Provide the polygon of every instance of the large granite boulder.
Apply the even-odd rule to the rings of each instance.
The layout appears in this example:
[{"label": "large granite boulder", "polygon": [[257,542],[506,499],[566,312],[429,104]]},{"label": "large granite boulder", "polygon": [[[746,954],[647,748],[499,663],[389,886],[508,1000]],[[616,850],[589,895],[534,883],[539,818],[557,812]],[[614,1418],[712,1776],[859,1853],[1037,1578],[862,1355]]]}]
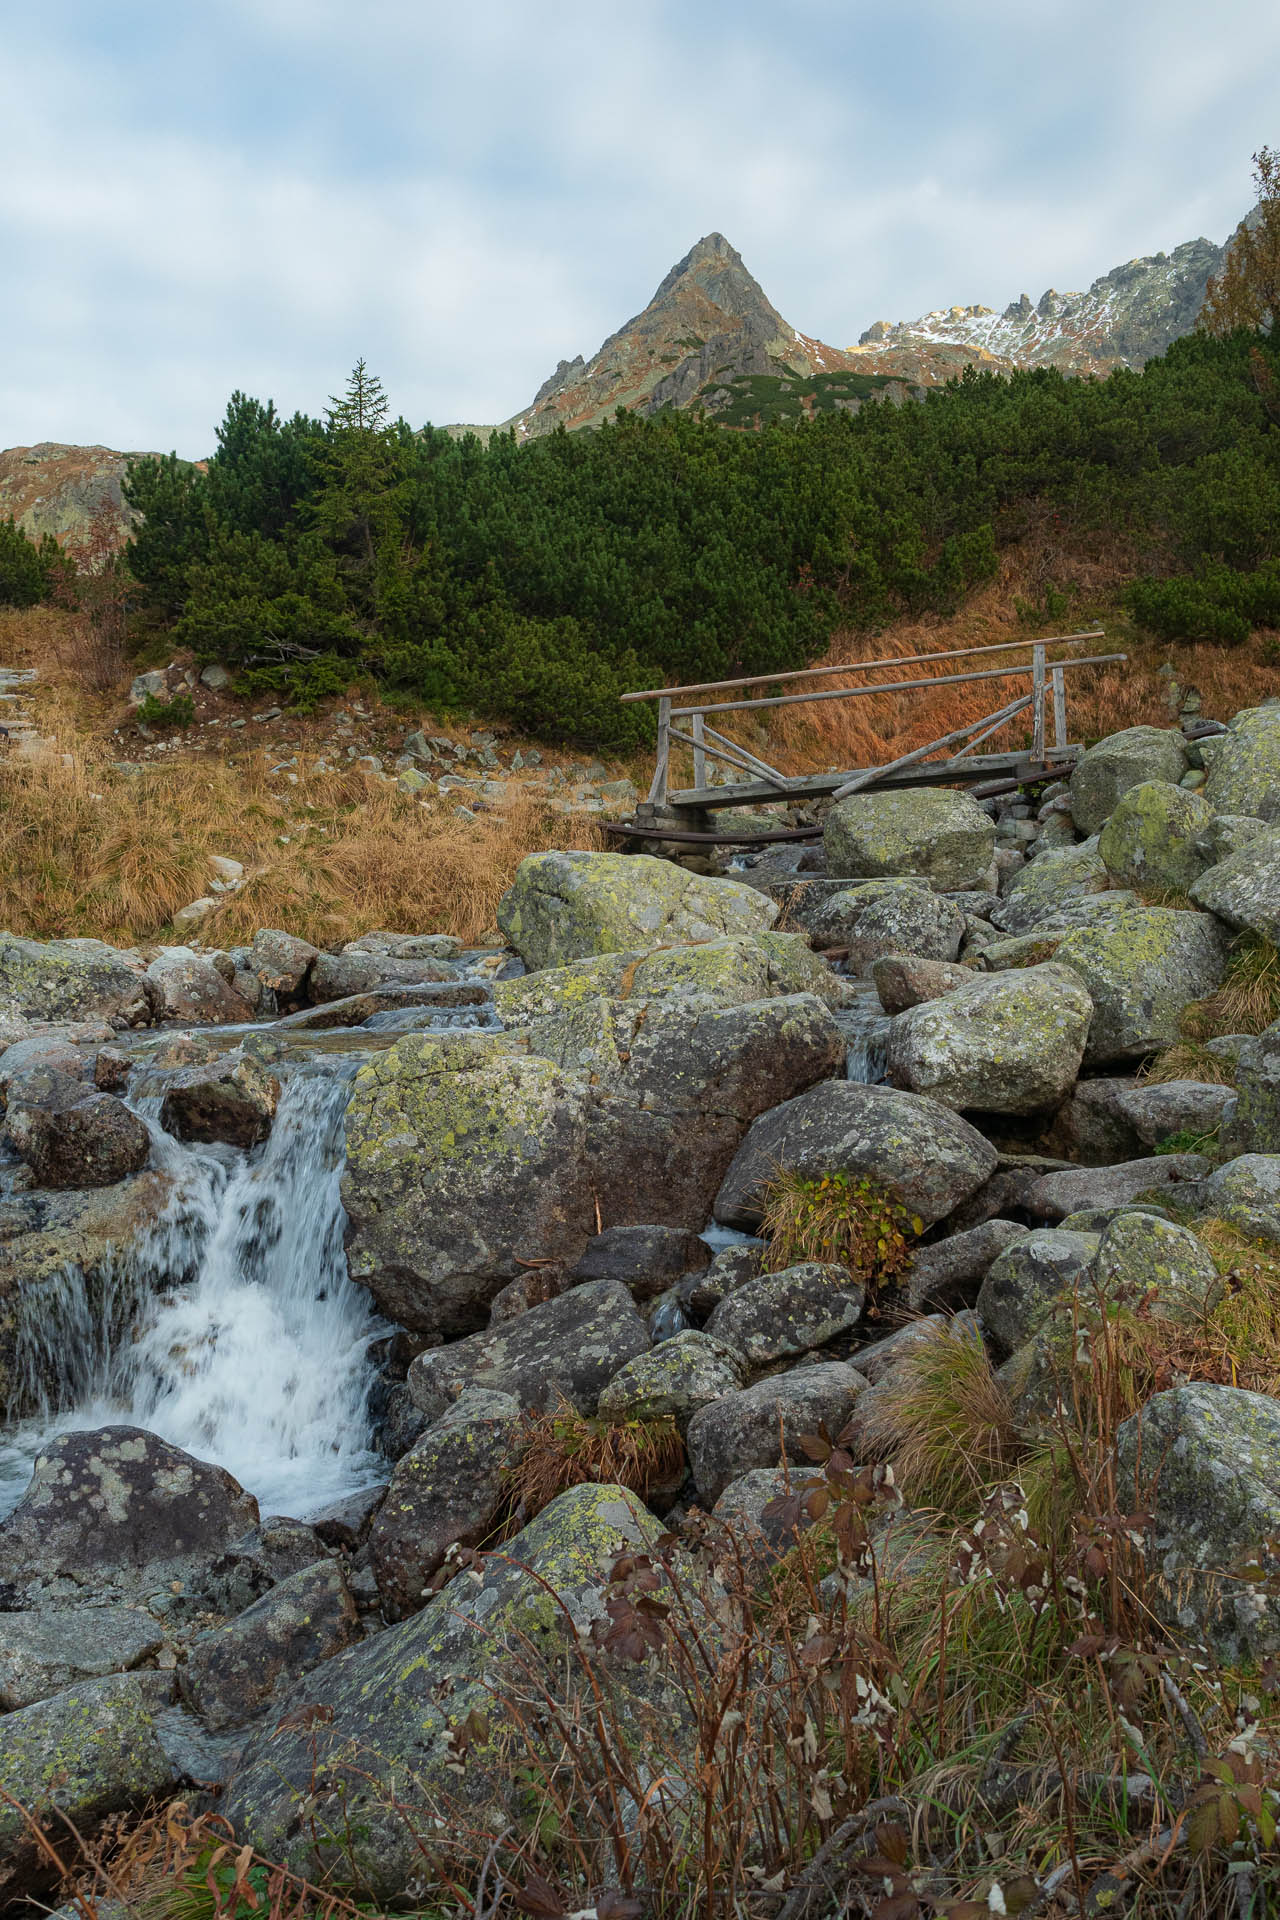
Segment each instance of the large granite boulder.
[{"label": "large granite boulder", "polygon": [[779,1167],[810,1179],[838,1171],[869,1176],[896,1195],[926,1226],[945,1217],[987,1181],[997,1166],[997,1152],[976,1129],[937,1101],[891,1088],[829,1080],[766,1113],[752,1125],[727,1172],[715,1202],[714,1217],[722,1224],[750,1230],[760,1223],[764,1189]]},{"label": "large granite boulder", "polygon": [[1280,1650],[1280,1605],[1274,1595],[1274,1579],[1265,1586],[1240,1576],[1247,1563],[1259,1564],[1274,1577],[1277,1570],[1275,1543],[1280,1537],[1280,1404],[1269,1396],[1224,1386],[1194,1383],[1159,1393],[1119,1429],[1116,1448],[1121,1502],[1131,1510],[1151,1509],[1145,1544],[1150,1590],[1158,1607],[1177,1628],[1204,1638],[1220,1659],[1233,1664],[1257,1661]]},{"label": "large granite boulder", "polygon": [[432,1422],[397,1463],[369,1536],[368,1551],[385,1617],[397,1621],[418,1610],[430,1596],[429,1583],[452,1546],[477,1544],[489,1528],[502,1502],[506,1471],[518,1461],[523,1450],[521,1402],[509,1394],[470,1387]]},{"label": "large granite boulder", "polygon": [[1012,1114],[1031,1113],[1057,1105],[1077,1079],[1093,1014],[1092,1001],[1077,973],[1053,963],[976,977],[941,997],[911,1008],[894,1020],[889,1036],[887,1074],[895,1085],[929,1096],[949,1107]]},{"label": "large granite boulder", "polygon": [[805,1262],[781,1270],[757,1275],[729,1293],[715,1308],[707,1323],[707,1332],[741,1355],[752,1370],[819,1348],[858,1325],[865,1305],[865,1288],[843,1266],[817,1262]]},{"label": "large granite boulder", "polygon": [[150,1023],[160,999],[155,985],[146,978],[139,956],[123,954],[96,939],[69,939],[42,943],[5,933],[0,933],[0,1018],[20,1018],[38,1021],[101,1019],[117,1029]]},{"label": "large granite boulder", "polygon": [[1094,1007],[1085,1053],[1086,1065],[1140,1058],[1178,1040],[1181,1016],[1189,1002],[1208,996],[1222,983],[1227,959],[1227,938],[1211,915],[1163,908],[1131,908],[1110,923],[1075,929],[1064,936],[1056,951],[1056,962],[1074,970],[1083,981]]},{"label": "large granite boulder", "polygon": [[965,965],[894,952],[876,959],[869,968],[881,1006],[886,1014],[894,1016],[911,1008],[940,998],[974,979],[973,969]]},{"label": "large granite boulder", "polygon": [[977,1295],[977,1312],[983,1328],[1001,1356],[1011,1353],[1031,1337],[1059,1298],[1080,1288],[1086,1300],[1091,1296],[1087,1276],[1100,1243],[1097,1235],[1056,1230],[1034,1230],[1004,1249],[989,1266]]},{"label": "large granite boulder", "polygon": [[[619,1555],[652,1549],[661,1528],[635,1496],[614,1485],[582,1485],[563,1494],[484,1566],[481,1580],[455,1582],[405,1621],[327,1662],[297,1685],[269,1724],[249,1741],[221,1805],[239,1839],[311,1878],[382,1904],[426,1893],[417,1831],[428,1832],[442,1802],[503,1825],[521,1775],[514,1709],[503,1696],[527,1691],[530,1659],[545,1656],[548,1679],[568,1702],[586,1682],[571,1647],[604,1613],[607,1583]],[[667,1701],[661,1666],[613,1663],[603,1677],[624,1719],[649,1703],[668,1716],[661,1765],[678,1770],[683,1716],[677,1701]],[[473,1713],[488,1724],[460,1772],[454,1733]]]},{"label": "large granite boulder", "polygon": [[1188,1228],[1144,1211],[1119,1212],[1104,1228],[1091,1273],[1097,1294],[1111,1304],[1162,1317],[1203,1317],[1222,1291],[1217,1265],[1207,1247]]},{"label": "large granite boulder", "polygon": [[543,1058],[514,1056],[502,1036],[410,1034],[371,1058],[356,1076],[346,1114],[347,1161],[341,1188],[349,1220],[348,1251],[351,1276],[368,1287],[387,1316],[435,1340],[453,1340],[483,1324],[493,1295],[517,1274],[519,1259],[576,1259],[595,1227],[594,1210],[584,1171],[591,1093],[584,1078]]},{"label": "large granite boulder", "polygon": [[167,1082],[160,1113],[162,1127],[184,1142],[223,1143],[249,1149],[268,1137],[280,1099],[280,1082],[259,1060],[239,1049],[210,1062],[197,1062],[174,1073]]},{"label": "large granite boulder", "polygon": [[1023,1205],[1034,1217],[1060,1221],[1078,1212],[1126,1207],[1133,1201],[1153,1200],[1158,1204],[1166,1195],[1175,1201],[1195,1195],[1195,1184],[1208,1175],[1212,1164],[1202,1153],[1167,1153],[1110,1166],[1069,1168],[1047,1173],[1034,1180],[1024,1195]]},{"label": "large granite boulder", "polygon": [[1226,1107],[1221,1130],[1222,1151],[1235,1155],[1280,1153],[1280,1020],[1255,1037],[1243,1040],[1236,1057],[1234,1074],[1236,1090],[1235,1105]]},{"label": "large granite boulder", "polygon": [[1220,814],[1250,816],[1270,822],[1280,822],[1280,705],[1270,703],[1235,714],[1210,764],[1204,790],[1205,799]]},{"label": "large granite boulder", "polygon": [[247,956],[248,968],[256,974],[262,987],[282,1001],[294,1001],[303,994],[310,969],[320,951],[308,942],[279,929],[264,929],[257,932]]},{"label": "large granite boulder", "polygon": [[170,1675],[126,1673],[80,1682],[57,1695],[0,1717],[0,1902],[6,1911],[19,1912],[19,1898],[53,1891],[57,1878],[23,1815],[26,1808],[57,1848],[65,1849],[68,1830],[89,1842],[109,1817],[139,1810],[172,1791],[180,1778],[159,1737],[157,1719],[172,1692]]},{"label": "large granite boulder", "polygon": [[[1181,732],[1139,725],[1104,738],[1080,756],[1072,772],[1070,782],[1072,815],[1078,830],[1087,836],[1098,832],[1112,814],[1123,795],[1139,784],[1157,780],[1176,785],[1187,771],[1191,761]],[[1230,811],[1251,811],[1247,808],[1234,808]]]},{"label": "large granite boulder", "polygon": [[11,1605],[78,1604],[86,1597],[135,1599],[175,1582],[189,1585],[210,1562],[229,1552],[258,1522],[257,1502],[223,1469],[200,1461],[149,1432],[126,1425],[74,1432],[57,1435],[36,1458],[31,1482],[8,1520],[0,1525],[0,1589],[9,1589]]},{"label": "large granite boulder", "polygon": [[1225,860],[1201,872],[1189,891],[1194,902],[1237,931],[1249,931],[1272,943],[1280,942],[1280,827],[1262,831]]},{"label": "large granite boulder", "polygon": [[1098,850],[1110,876],[1122,886],[1140,888],[1149,892],[1165,890],[1185,893],[1209,864],[1197,841],[1214,820],[1213,810],[1201,794],[1158,779],[1133,786],[1122,796],[1100,833]]},{"label": "large granite boulder", "polygon": [[868,1381],[848,1364],[829,1361],[769,1377],[741,1391],[718,1398],[695,1414],[688,1426],[687,1443],[699,1499],[712,1508],[730,1482],[751,1468],[777,1465],[785,1457],[795,1467],[807,1460],[800,1443],[824,1425],[833,1437],[838,1435]]},{"label": "large granite boulder", "polygon": [[563,1398],[584,1414],[594,1413],[600,1392],[626,1362],[650,1348],[650,1334],[627,1289],[616,1279],[585,1283],[496,1326],[418,1355],[409,1367],[408,1384],[414,1404],[431,1420],[438,1420],[461,1394],[470,1388],[513,1397],[522,1409],[547,1409]]},{"label": "large granite boulder", "polygon": [[1163,1082],[1123,1083],[1115,1101],[1119,1114],[1132,1128],[1136,1140],[1143,1146],[1153,1147],[1176,1135],[1208,1136],[1216,1132],[1222,1123],[1226,1109],[1238,1098],[1232,1087],[1180,1079]]},{"label": "large granite boulder", "polygon": [[1214,1169],[1204,1184],[1201,1195],[1202,1208],[1252,1237],[1280,1243],[1280,1154],[1248,1153],[1237,1157]]},{"label": "large granite boulder", "polygon": [[998,906],[992,912],[993,924],[1012,936],[1026,935],[1045,923],[1063,924],[1063,910],[1087,898],[1105,893],[1110,880],[1095,839],[1077,846],[1047,850],[1019,870],[1010,881]]},{"label": "large granite boulder", "polygon": [[697,943],[725,935],[768,930],[778,915],[777,905],[758,891],[735,882],[696,875],[672,863],[648,856],[570,851],[535,854],[523,860],[512,887],[499,904],[498,927],[530,968],[556,967],[589,955],[651,947],[663,943]]},{"label": "large granite boulder", "polygon": [[188,1021],[209,1024],[242,1022],[250,1018],[252,1010],[248,1000],[234,986],[234,970],[226,956],[221,956],[233,978],[228,980],[209,956],[197,953],[189,947],[165,947],[147,967],[147,977],[156,987],[159,1003],[156,1017],[168,1021]]},{"label": "large granite boulder", "polygon": [[923,876],[941,892],[980,888],[987,882],[995,849],[995,821],[966,794],[938,787],[856,794],[834,804],[826,818],[823,835],[828,871],[835,876],[872,878],[911,874]]},{"label": "large granite boulder", "polygon": [[244,1725],[257,1716],[278,1691],[361,1637],[358,1613],[339,1562],[326,1558],[287,1577],[225,1625],[194,1639],[179,1677],[183,1700],[210,1730],[217,1732]]},{"label": "large granite boulder", "polygon": [[113,1094],[99,1092],[54,1070],[31,1069],[10,1081],[4,1129],[7,1140],[27,1165],[36,1185],[52,1189],[107,1187],[143,1170],[149,1157],[151,1142],[146,1124]]},{"label": "large granite boulder", "polygon": [[494,984],[493,1003],[505,1027],[522,1027],[547,1016],[567,1012],[598,996],[641,1002],[673,998],[726,1007],[745,1004],[773,996],[809,992],[837,1006],[846,998],[841,980],[799,934],[765,931],[748,935],[733,935],[700,943],[605,953]]},{"label": "large granite boulder", "polygon": [[915,1312],[940,1307],[955,1309],[973,1305],[980,1285],[993,1262],[1005,1249],[1026,1237],[1030,1229],[1015,1221],[994,1217],[915,1251],[907,1277],[908,1306]]},{"label": "large granite boulder", "polygon": [[829,895],[809,917],[810,938],[818,949],[844,951],[851,973],[862,974],[886,954],[912,954],[936,961],[954,961],[966,934],[966,922],[962,909],[918,879],[870,880]]},{"label": "large granite boulder", "polygon": [[722,1342],[708,1332],[685,1329],[624,1364],[599,1394],[598,1417],[616,1422],[673,1418],[684,1435],[692,1418],[702,1408],[745,1385],[746,1363],[741,1351]]}]

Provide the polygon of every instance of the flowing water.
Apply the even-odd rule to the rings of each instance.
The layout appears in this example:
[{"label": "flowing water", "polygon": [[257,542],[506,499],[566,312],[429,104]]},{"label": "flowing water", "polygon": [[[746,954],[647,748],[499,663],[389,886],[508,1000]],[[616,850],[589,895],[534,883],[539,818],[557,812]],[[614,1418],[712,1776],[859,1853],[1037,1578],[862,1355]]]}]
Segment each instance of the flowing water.
[{"label": "flowing water", "polygon": [[375,1452],[368,1408],[373,1343],[386,1331],[346,1272],[340,1192],[343,1111],[357,1055],[330,1052],[283,1066],[280,1107],[268,1143],[246,1154],[226,1147],[184,1147],[154,1124],[160,1096],[155,1090],[132,1101],[153,1127],[153,1163],[175,1178],[175,1193],[164,1215],[128,1264],[88,1295],[82,1277],[69,1272],[57,1287],[40,1289],[39,1318],[26,1330],[24,1360],[29,1381],[43,1381],[44,1412],[0,1435],[0,1514],[19,1499],[40,1446],[56,1432],[123,1423],[147,1428],[200,1458],[223,1465],[258,1498],[262,1510],[305,1518],[336,1499],[386,1477],[386,1465]]}]

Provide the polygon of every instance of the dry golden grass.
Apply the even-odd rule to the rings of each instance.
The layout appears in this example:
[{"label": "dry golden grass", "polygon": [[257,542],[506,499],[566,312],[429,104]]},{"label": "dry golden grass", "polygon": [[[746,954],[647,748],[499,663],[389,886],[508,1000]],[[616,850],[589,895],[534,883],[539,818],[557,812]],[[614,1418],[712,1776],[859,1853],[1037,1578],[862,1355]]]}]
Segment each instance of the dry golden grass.
[{"label": "dry golden grass", "polygon": [[1204,1084],[1230,1086],[1236,1084],[1232,1062],[1214,1053],[1198,1042],[1182,1041],[1164,1050],[1139,1071],[1138,1078],[1146,1083],[1159,1084],[1177,1080],[1192,1080]]},{"label": "dry golden grass", "polygon": [[1260,1034],[1280,1016],[1280,956],[1270,942],[1254,934],[1244,934],[1236,941],[1223,983],[1210,997],[1188,1004],[1180,1021],[1181,1032],[1189,1041],[1200,1042],[1227,1034]]},{"label": "dry golden grass", "polygon": [[673,1417],[616,1421],[583,1416],[565,1401],[555,1409],[525,1416],[525,1447],[507,1473],[507,1489],[514,1526],[523,1527],[557,1497],[573,1486],[595,1483],[624,1485],[647,1500],[656,1492],[678,1485],[686,1469],[685,1449]]},{"label": "dry golden grass", "polygon": [[894,1373],[895,1390],[890,1400],[877,1399],[874,1412],[860,1424],[860,1445],[867,1458],[891,1458],[898,1484],[910,1505],[935,1506],[947,1512],[965,1511],[987,1486],[1011,1470],[1025,1451],[1008,1392],[999,1380],[983,1343],[972,1336],[941,1328],[908,1352]]}]

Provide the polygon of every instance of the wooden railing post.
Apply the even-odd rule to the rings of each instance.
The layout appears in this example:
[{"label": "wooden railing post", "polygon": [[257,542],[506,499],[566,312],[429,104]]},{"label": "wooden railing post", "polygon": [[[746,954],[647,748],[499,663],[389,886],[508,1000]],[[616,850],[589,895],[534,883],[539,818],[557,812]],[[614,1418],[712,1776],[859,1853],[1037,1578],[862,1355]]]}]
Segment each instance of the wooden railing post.
[{"label": "wooden railing post", "polygon": [[650,803],[662,808],[666,803],[670,741],[671,699],[664,697],[658,702],[658,721],[657,752],[655,770],[648,797]]},{"label": "wooden railing post", "polygon": [[1037,644],[1033,650],[1033,729],[1032,762],[1037,765],[1043,765],[1045,746],[1045,699],[1046,653],[1043,644]]},{"label": "wooden railing post", "polygon": [[704,748],[705,735],[704,726],[704,717],[701,711],[696,711],[692,718],[692,733],[695,744],[693,751],[693,783],[696,790],[703,790],[706,785],[706,756]]},{"label": "wooden railing post", "polygon": [[1054,744],[1057,749],[1067,748],[1068,738],[1065,684],[1065,675],[1061,666],[1055,666],[1052,670],[1052,680],[1054,715]]}]

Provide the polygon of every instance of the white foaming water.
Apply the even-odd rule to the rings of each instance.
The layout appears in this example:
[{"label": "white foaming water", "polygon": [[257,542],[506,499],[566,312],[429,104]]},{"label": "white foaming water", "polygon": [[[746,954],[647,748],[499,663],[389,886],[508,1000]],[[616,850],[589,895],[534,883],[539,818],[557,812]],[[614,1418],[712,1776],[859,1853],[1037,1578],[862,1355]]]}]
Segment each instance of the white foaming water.
[{"label": "white foaming water", "polygon": [[[365,1294],[347,1278],[339,1184],[347,1079],[353,1060],[305,1064],[288,1073],[269,1142],[251,1154],[183,1146],[154,1126],[154,1161],[179,1181],[173,1201],[130,1267],[132,1276],[114,1280],[90,1303],[81,1280],[69,1275],[57,1297],[41,1303],[40,1326],[29,1337],[28,1368],[53,1363],[57,1389],[47,1415],[10,1430],[0,1443],[0,1513],[9,1510],[23,1492],[36,1452],[56,1432],[124,1423],[146,1428],[193,1454],[227,1468],[259,1501],[262,1510],[305,1518],[336,1499],[386,1477],[386,1465],[374,1451],[368,1409],[372,1342],[384,1331]],[[111,1295],[123,1310],[150,1296],[135,1340],[113,1348]],[[152,1287],[190,1275],[190,1283],[152,1294]]]}]

